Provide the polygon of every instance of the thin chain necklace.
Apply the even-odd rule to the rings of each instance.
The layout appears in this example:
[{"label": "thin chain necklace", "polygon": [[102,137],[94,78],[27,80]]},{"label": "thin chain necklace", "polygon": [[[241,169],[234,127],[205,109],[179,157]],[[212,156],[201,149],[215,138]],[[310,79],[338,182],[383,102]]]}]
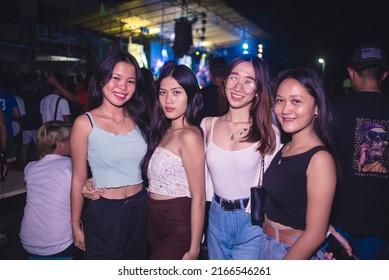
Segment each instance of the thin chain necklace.
[{"label": "thin chain necklace", "polygon": [[108,117],[118,126],[122,123],[124,124],[126,116],[124,114],[123,117],[121,120],[117,121],[113,118],[114,117],[110,115],[104,111],[104,114]]},{"label": "thin chain necklace", "polygon": [[245,133],[246,133],[248,129],[247,127],[243,127],[238,130],[234,132],[232,132],[232,131],[227,121],[226,120],[226,124],[231,133],[230,141],[231,140],[232,142],[235,138],[235,136],[234,135],[239,132],[240,132],[239,136],[241,136]]}]

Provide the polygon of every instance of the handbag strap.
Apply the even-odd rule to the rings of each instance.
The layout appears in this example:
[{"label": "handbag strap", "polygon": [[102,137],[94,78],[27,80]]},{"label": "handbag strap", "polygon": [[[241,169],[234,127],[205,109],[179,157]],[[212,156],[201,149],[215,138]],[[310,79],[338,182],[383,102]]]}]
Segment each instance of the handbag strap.
[{"label": "handbag strap", "polygon": [[258,182],[258,186],[259,188],[262,187],[262,183],[264,171],[264,156],[262,155],[261,163],[260,166],[260,170]]}]

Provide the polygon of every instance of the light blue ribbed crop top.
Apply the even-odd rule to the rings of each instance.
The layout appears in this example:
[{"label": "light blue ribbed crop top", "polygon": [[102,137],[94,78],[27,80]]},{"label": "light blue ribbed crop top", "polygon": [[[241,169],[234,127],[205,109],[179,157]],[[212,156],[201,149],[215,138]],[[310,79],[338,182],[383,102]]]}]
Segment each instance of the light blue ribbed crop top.
[{"label": "light blue ribbed crop top", "polygon": [[87,113],[91,121],[92,131],[88,137],[88,160],[92,173],[95,188],[118,188],[129,185],[135,185],[143,182],[141,174],[140,164],[147,150],[147,145],[138,127],[126,134],[122,135],[118,135],[104,130],[96,126],[90,113]]}]

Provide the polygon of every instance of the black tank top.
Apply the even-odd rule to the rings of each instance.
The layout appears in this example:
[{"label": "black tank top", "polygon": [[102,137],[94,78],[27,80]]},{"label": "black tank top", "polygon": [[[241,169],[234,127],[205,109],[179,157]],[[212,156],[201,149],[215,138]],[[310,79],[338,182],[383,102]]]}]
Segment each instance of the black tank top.
[{"label": "black tank top", "polygon": [[317,152],[323,150],[329,151],[325,146],[317,146],[303,153],[291,156],[282,157],[282,149],[277,153],[264,175],[263,184],[267,194],[265,204],[265,212],[268,218],[272,220],[295,229],[305,230],[306,224],[307,192],[307,180],[306,171],[313,155]]}]

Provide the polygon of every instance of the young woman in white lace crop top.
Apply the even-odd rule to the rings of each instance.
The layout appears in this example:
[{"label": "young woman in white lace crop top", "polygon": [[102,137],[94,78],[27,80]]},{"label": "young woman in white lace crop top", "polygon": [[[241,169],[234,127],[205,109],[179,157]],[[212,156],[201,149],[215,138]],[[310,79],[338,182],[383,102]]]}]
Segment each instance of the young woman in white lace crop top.
[{"label": "young woman in white lace crop top", "polygon": [[148,236],[150,248],[149,259],[197,259],[200,251],[200,245],[204,220],[205,198],[204,160],[205,156],[199,117],[199,112],[202,107],[202,98],[196,77],[192,70],[184,65],[177,65],[166,69],[160,74],[158,82],[158,101],[155,105],[151,121],[151,135],[149,148],[144,165],[148,175],[149,183],[148,216]]},{"label": "young woman in white lace crop top", "polygon": [[209,259],[259,259],[261,228],[251,224],[250,214],[246,210],[249,200],[251,187],[257,185],[262,155],[265,156],[265,169],[280,146],[276,127],[272,125],[271,107],[270,84],[267,66],[261,59],[252,55],[242,55],[232,60],[228,67],[224,83],[223,93],[229,104],[228,110],[221,117],[205,118],[200,125],[204,131],[206,143],[206,165],[209,176],[207,176],[207,199],[212,199],[209,214],[208,231],[207,238]]}]

